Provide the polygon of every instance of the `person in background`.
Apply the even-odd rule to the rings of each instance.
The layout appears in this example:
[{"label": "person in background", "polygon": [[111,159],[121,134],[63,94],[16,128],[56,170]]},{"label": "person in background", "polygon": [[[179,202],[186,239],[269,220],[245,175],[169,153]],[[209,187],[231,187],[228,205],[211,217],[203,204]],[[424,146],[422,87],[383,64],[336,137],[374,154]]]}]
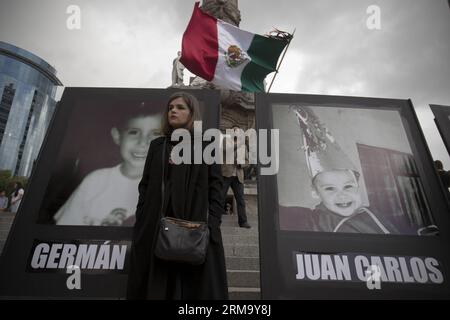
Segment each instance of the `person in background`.
[{"label": "person in background", "polygon": [[21,183],[20,182],[16,182],[14,186],[14,190],[12,194],[11,195],[11,203],[10,210],[12,213],[16,213],[17,212],[24,194],[24,190]]},{"label": "person in background", "polygon": [[0,212],[5,212],[7,210],[8,206],[8,197],[6,197],[6,191],[4,190],[0,190]]},{"label": "person in background", "polygon": [[[227,141],[232,139],[225,139],[224,144],[224,148],[225,152],[224,157],[224,162],[222,165],[222,175],[224,180],[224,184],[222,194],[225,203],[228,191],[231,185],[236,202],[239,226],[243,228],[251,228],[250,224],[248,223],[244,196],[244,168],[248,166],[247,159],[248,161],[248,154],[246,148],[245,141],[241,141],[234,135],[234,141]],[[245,156],[246,163],[240,165],[237,160],[237,156],[239,152],[242,152]],[[234,156],[234,163],[227,163],[225,155],[232,152]],[[235,135],[238,135],[240,128],[236,126],[231,127],[235,131]]]}]

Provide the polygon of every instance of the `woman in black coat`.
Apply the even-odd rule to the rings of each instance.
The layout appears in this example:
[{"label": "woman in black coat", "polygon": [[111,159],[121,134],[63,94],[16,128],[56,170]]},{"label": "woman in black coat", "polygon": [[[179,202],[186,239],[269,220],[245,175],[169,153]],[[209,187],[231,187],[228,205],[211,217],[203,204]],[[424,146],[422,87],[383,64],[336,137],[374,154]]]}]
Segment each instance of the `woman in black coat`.
[{"label": "woman in black coat", "polygon": [[[147,157],[142,179],[139,185],[139,198],[136,211],[136,222],[134,227],[127,295],[128,299],[228,299],[228,293],[224,252],[220,228],[221,217],[223,210],[221,195],[222,179],[220,165],[192,164],[184,164],[175,165],[170,159],[170,151],[174,144],[169,140],[173,129],[185,128],[193,132],[193,122],[200,119],[199,105],[196,97],[180,91],[170,97],[167,106],[167,112],[163,117],[162,129],[164,136],[152,141]],[[158,230],[161,213],[162,183],[163,161],[164,163],[165,187],[163,209],[165,215],[192,221],[205,221],[208,213],[208,224],[210,231],[210,239],[205,262],[198,266],[161,260],[154,255],[155,239]],[[163,160],[163,149],[167,152]]]}]

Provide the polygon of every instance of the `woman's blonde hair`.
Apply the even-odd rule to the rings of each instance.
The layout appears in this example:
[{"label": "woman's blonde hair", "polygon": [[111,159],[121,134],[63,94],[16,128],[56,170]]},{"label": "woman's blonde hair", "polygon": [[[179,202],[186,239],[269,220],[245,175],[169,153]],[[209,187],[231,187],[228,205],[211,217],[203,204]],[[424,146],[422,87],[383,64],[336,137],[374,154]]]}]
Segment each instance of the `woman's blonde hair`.
[{"label": "woman's blonde hair", "polygon": [[176,92],[170,96],[167,103],[165,112],[162,118],[162,123],[161,130],[164,135],[168,136],[172,133],[173,129],[169,123],[168,118],[168,112],[170,103],[174,100],[178,98],[182,98],[187,105],[190,111],[190,118],[188,123],[186,127],[189,131],[193,130],[194,121],[200,121],[201,117],[199,103],[196,97],[191,94],[184,92]]}]

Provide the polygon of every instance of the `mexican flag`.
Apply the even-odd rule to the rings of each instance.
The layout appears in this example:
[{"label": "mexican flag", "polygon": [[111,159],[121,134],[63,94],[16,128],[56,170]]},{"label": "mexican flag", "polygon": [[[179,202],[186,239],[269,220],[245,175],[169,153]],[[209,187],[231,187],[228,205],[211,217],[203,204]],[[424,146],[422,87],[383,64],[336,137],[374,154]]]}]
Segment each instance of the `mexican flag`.
[{"label": "mexican flag", "polygon": [[230,24],[220,20],[202,11],[199,7],[199,2],[196,2],[191,19],[183,36],[181,63],[194,74],[223,88],[237,91],[258,92],[265,92],[263,82],[267,74],[275,71],[278,59],[288,42],[251,33],[240,29]]}]

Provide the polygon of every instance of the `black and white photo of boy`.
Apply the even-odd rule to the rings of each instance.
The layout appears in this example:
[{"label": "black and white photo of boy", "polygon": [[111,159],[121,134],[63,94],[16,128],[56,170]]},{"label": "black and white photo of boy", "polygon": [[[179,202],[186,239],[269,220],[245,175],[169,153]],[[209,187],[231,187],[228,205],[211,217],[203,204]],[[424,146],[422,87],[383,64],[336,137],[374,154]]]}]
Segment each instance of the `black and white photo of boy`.
[{"label": "black and white photo of boy", "polygon": [[[360,109],[319,107],[296,105],[274,108],[274,127],[280,128],[280,169],[277,179],[279,194],[279,222],[281,230],[292,230],[332,232],[388,234],[419,234],[424,227],[430,224],[426,207],[422,207],[413,200],[424,196],[416,186],[403,183],[405,178],[398,173],[393,160],[390,168],[382,161],[376,160],[378,156],[382,158],[398,158],[399,153],[406,158],[411,152],[405,132],[401,131],[402,123],[395,111],[376,111]],[[368,153],[375,159],[376,165],[364,163]],[[396,135],[385,141],[384,136],[396,131]],[[392,185],[396,186],[397,190],[391,190]],[[380,200],[381,195],[388,198]],[[335,130],[339,135],[334,135]],[[416,193],[410,198],[411,193]],[[407,179],[413,179],[408,175]]]}]

